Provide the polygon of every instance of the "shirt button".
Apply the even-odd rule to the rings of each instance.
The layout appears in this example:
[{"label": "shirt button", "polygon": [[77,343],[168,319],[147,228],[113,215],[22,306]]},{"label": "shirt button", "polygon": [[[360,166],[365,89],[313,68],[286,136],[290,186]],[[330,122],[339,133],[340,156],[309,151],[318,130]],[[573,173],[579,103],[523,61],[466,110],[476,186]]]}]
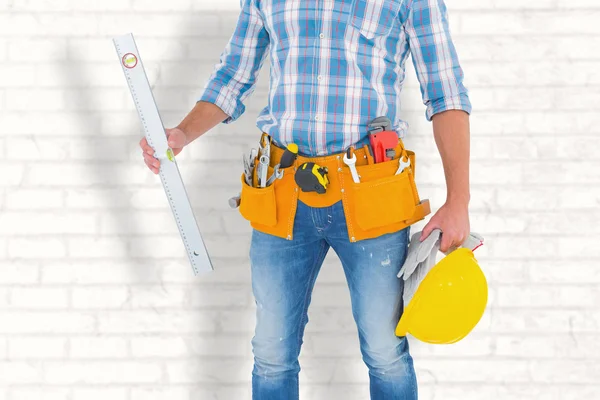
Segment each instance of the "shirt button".
[{"label": "shirt button", "polygon": [[322,39],[326,36],[322,33],[320,33],[319,37]]},{"label": "shirt button", "polygon": [[320,75],[316,78],[320,81],[322,80],[322,76]]},{"label": "shirt button", "polygon": [[319,121],[317,120],[319,120],[319,116],[315,116],[315,120]]}]

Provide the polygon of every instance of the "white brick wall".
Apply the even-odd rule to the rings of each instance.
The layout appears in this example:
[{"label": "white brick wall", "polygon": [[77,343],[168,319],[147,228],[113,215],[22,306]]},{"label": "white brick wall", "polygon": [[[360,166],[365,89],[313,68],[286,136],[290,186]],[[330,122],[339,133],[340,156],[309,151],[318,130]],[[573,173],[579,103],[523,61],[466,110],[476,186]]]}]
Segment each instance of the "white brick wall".
[{"label": "white brick wall", "polygon": [[[141,131],[109,38],[134,31],[166,125],[175,125],[189,109],[232,31],[240,1],[144,0],[7,0],[0,2],[0,400],[201,400],[250,399],[249,387],[254,310],[247,257],[250,229],[244,220],[227,206],[227,198],[238,190],[239,153],[256,139],[254,119],[266,102],[268,67],[263,70],[256,93],[247,104],[247,113],[236,124],[218,127],[179,156],[181,169],[217,270],[211,276],[193,279],[158,179],[144,168],[137,147]],[[594,0],[542,0],[519,2],[492,0],[447,0],[453,32],[475,108],[472,117],[472,227],[488,239],[478,256],[490,283],[490,305],[473,335],[453,346],[431,346],[412,341],[422,400],[536,399],[567,400],[600,398],[600,170],[599,166],[600,105],[600,3]],[[368,399],[367,371],[361,360],[345,282],[338,260],[331,253],[317,282],[301,360],[303,399]],[[405,141],[417,152],[419,191],[439,208],[445,193],[441,165],[410,63],[403,107],[412,130]]]}]

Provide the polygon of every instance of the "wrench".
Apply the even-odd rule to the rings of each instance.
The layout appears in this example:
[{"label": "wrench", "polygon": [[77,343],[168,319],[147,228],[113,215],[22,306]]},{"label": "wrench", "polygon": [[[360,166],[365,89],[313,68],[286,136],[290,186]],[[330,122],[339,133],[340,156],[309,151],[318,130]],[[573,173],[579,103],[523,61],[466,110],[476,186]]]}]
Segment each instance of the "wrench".
[{"label": "wrench", "polygon": [[255,148],[251,148],[249,157],[250,163],[250,165],[253,169],[255,165],[255,159],[257,155],[258,154],[256,149]]},{"label": "wrench", "polygon": [[246,155],[244,153],[243,157],[244,169],[244,173],[246,182],[249,186],[253,186],[253,181],[252,183],[253,177],[253,170],[252,161],[248,159]]},{"label": "wrench", "polygon": [[[360,179],[355,166],[357,158],[356,157],[354,153],[352,148],[349,148],[347,152],[345,154],[344,152],[343,160],[344,162],[350,169],[353,180],[356,183],[360,183]],[[348,156],[350,152],[352,156],[350,159]]]},{"label": "wrench", "polygon": [[385,116],[380,116],[375,118],[368,123],[368,133],[377,133],[383,131],[391,130],[392,124],[390,120],[390,119]]},{"label": "wrench", "polygon": [[407,155],[407,162],[403,161],[404,157],[403,155],[399,160],[399,166],[395,174],[399,174],[403,172],[405,168],[410,166],[410,157],[409,159]]},{"label": "wrench", "polygon": [[263,189],[266,185],[267,175],[269,163],[269,157],[264,155],[262,155],[259,160],[259,165],[257,166],[258,170],[257,169],[258,175],[258,186],[263,187]]},{"label": "wrench", "polygon": [[273,173],[266,182],[266,186],[270,186],[274,181],[276,179],[280,179],[283,177],[284,171],[282,170],[280,170],[280,165],[278,164],[274,167],[274,171]]},{"label": "wrench", "polygon": [[260,140],[259,146],[259,156],[265,156],[270,157],[270,137],[267,133],[263,133]]}]

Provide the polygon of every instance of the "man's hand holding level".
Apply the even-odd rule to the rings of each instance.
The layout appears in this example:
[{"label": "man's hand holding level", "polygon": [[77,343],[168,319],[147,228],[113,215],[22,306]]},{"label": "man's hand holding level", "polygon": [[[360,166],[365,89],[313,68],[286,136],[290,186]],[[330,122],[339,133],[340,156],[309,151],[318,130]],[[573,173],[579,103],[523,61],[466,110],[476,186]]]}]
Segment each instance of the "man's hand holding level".
[{"label": "man's hand holding level", "polygon": [[[173,150],[173,155],[177,156],[182,150],[184,146],[188,144],[188,140],[185,133],[180,128],[175,128],[171,129],[166,129],[166,133],[168,140],[168,146]],[[140,146],[142,150],[143,157],[146,164],[153,173],[158,174],[161,161],[154,157],[154,150],[148,143],[145,137],[140,141]]]}]

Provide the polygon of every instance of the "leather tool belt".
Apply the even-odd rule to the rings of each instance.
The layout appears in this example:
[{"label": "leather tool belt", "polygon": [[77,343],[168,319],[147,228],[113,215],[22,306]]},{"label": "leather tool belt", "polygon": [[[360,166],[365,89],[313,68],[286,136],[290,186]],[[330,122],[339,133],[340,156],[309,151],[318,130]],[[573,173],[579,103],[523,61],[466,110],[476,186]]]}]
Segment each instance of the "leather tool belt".
[{"label": "leather tool belt", "polygon": [[[252,227],[259,231],[289,240],[293,240],[293,229],[298,200],[312,207],[326,207],[342,201],[347,224],[349,241],[355,242],[398,231],[421,220],[430,213],[429,199],[420,200],[414,180],[415,166],[415,152],[406,150],[400,138],[394,153],[410,159],[410,166],[397,175],[400,158],[375,164],[367,146],[353,150],[357,158],[356,169],[360,178],[360,183],[354,183],[349,167],[343,161],[343,153],[317,157],[306,157],[298,155],[293,165],[279,170],[283,175],[267,187],[253,187],[247,184],[243,173],[240,180],[242,185],[240,207],[241,216],[250,221]],[[325,194],[301,191],[293,178],[296,168],[306,162],[314,162],[328,169],[329,184]],[[267,176],[271,176],[285,149],[271,143],[270,159]],[[258,177],[254,169],[254,181]]]}]

